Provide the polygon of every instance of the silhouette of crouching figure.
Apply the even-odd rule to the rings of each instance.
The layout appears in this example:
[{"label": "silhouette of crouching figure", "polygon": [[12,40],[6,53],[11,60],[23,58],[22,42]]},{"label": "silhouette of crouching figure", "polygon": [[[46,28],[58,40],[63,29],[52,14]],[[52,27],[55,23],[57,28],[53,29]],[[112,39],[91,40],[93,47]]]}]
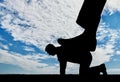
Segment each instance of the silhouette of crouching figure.
[{"label": "silhouette of crouching figure", "polygon": [[92,58],[91,54],[87,51],[81,51],[83,50],[79,51],[80,50],[74,50],[70,48],[69,49],[64,47],[64,46],[55,47],[54,45],[50,44],[48,44],[45,49],[49,54],[50,55],[55,56],[53,55],[57,55],[58,60],[60,64],[60,75],[65,75],[66,65],[68,61],[71,62],[80,64],[79,73],[82,77],[83,76],[86,74],[88,75],[89,71],[88,72],[89,68]]},{"label": "silhouette of crouching figure", "polygon": [[[58,60],[60,64],[60,75],[65,75],[66,66],[67,62],[68,61],[76,63],[80,63],[79,64],[82,62],[80,62],[77,60],[78,61],[72,60],[70,59],[74,59],[74,55],[73,58],[71,55],[69,58],[69,55],[65,54],[64,53],[63,47],[62,46],[56,47],[52,44],[48,44],[45,49],[45,52],[46,50],[48,54],[53,56],[57,55]],[[86,67],[82,66],[84,67],[81,67],[82,65],[80,66],[81,68],[81,72],[79,69],[79,72],[83,74],[84,72],[84,75],[86,70],[87,75],[91,75],[96,76],[100,75],[102,72],[103,75],[107,75],[105,64],[102,64],[94,67],[92,67],[88,69],[82,70]],[[79,57],[79,58],[76,59],[80,59],[82,60],[82,58]],[[86,58],[85,61],[87,61]],[[83,65],[84,63],[85,62],[82,63]],[[83,59],[84,60],[84,57]]]},{"label": "silhouette of crouching figure", "polygon": [[[66,60],[64,56],[64,55],[61,54],[62,50],[61,47],[55,47],[54,45],[50,44],[48,44],[45,49],[45,52],[46,50],[48,54],[53,56],[56,55],[57,55],[58,60],[60,64],[60,75],[65,75],[66,64],[65,60]],[[61,51],[61,52],[60,53],[60,51]],[[62,56],[63,56],[63,57],[62,58]]]}]

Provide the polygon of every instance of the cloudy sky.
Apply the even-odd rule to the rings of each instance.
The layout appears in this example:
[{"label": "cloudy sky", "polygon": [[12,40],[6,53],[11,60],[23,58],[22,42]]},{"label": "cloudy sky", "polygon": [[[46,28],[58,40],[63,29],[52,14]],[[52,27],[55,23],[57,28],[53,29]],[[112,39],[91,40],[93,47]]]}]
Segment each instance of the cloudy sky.
[{"label": "cloudy sky", "polygon": [[[56,40],[59,38],[69,38],[74,37],[80,34],[85,30],[80,27],[80,26],[76,24],[76,19],[78,15],[80,9],[84,0],[0,0],[0,74],[59,74],[59,63],[56,57],[57,56],[50,56],[44,51],[45,47],[48,43],[51,43],[57,46],[58,44]],[[93,60],[90,67],[98,65],[104,62],[107,68],[107,72],[110,74],[120,74],[120,23],[120,1],[118,0],[107,0],[107,2],[102,13],[100,22],[97,33],[97,48],[95,52],[92,52]],[[68,62],[67,65],[67,74],[78,74],[79,64],[72,63]]]}]

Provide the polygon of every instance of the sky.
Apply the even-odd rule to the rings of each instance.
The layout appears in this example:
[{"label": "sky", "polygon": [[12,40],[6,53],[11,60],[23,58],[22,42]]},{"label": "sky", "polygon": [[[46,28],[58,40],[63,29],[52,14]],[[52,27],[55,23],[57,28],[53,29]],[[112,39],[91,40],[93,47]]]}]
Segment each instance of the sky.
[{"label": "sky", "polygon": [[[0,74],[59,74],[59,63],[56,56],[49,56],[45,51],[45,46],[50,43],[56,45],[54,46],[58,46],[57,39],[60,38],[69,38],[74,37],[82,33],[84,30],[83,28],[76,24],[76,20],[79,12],[84,0],[0,0]],[[108,74],[120,74],[120,23],[119,25],[120,19],[120,1],[118,0],[107,0],[107,2],[105,6],[101,15],[101,19],[97,32],[97,47],[95,51],[91,52],[93,57],[92,64],[91,62],[91,67],[99,65],[103,63],[105,63],[107,70]],[[79,64],[68,62],[67,65],[66,73],[69,74],[78,74],[79,72]]]}]

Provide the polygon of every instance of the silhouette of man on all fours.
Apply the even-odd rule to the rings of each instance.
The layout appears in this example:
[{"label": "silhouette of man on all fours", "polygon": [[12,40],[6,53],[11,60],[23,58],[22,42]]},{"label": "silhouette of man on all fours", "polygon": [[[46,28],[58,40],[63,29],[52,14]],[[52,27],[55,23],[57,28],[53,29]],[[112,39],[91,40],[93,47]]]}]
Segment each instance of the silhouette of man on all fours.
[{"label": "silhouette of man on all fours", "polygon": [[[62,46],[56,47],[52,44],[48,44],[46,47],[46,49],[45,49],[49,54],[50,55],[54,56],[56,54],[58,59],[60,63],[60,74],[63,75],[65,74],[66,63],[67,61],[71,61],[72,56],[70,54],[70,58],[68,53],[68,55],[62,53],[65,53],[61,51],[63,51],[63,50]],[[101,65],[89,68],[89,74],[94,75],[98,75],[96,76],[100,75],[101,72],[103,75],[107,75],[105,64],[101,64]],[[73,54],[73,59],[74,59],[74,55]],[[67,56],[68,56],[68,57],[67,58]],[[76,59],[77,59],[77,58],[76,57]],[[81,59],[81,58],[80,57],[80,59]],[[76,61],[76,62],[77,62],[78,61]],[[75,60],[74,60],[74,61],[75,61]]]},{"label": "silhouette of man on all fours", "polygon": [[[102,11],[106,2],[106,0],[84,0],[84,2],[81,9],[77,19],[76,22],[78,24],[86,30],[80,35],[69,39],[61,39],[63,38],[58,39],[58,43],[62,46],[58,47],[53,46],[55,45],[49,44],[47,45],[45,50],[51,55],[53,55],[57,54],[59,62],[60,62],[60,74],[64,75],[65,73],[66,65],[67,61],[77,63],[81,64],[80,65],[80,70],[79,68],[80,75],[90,74],[89,73],[91,72],[89,68],[90,65],[92,60],[92,56],[90,52],[93,51],[95,51],[96,47],[97,40],[96,39],[96,33],[98,26],[98,25],[100,21]],[[94,68],[102,67],[101,66],[101,65],[97,67]],[[104,67],[105,69],[105,66]]]}]

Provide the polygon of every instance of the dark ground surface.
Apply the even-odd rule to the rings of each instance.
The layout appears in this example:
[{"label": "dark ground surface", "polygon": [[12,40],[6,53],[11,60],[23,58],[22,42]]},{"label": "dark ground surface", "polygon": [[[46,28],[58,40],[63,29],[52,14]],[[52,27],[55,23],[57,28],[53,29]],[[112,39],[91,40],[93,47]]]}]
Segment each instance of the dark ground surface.
[{"label": "dark ground surface", "polygon": [[65,82],[72,81],[88,81],[86,82],[97,81],[95,80],[100,81],[108,81],[106,82],[111,81],[120,81],[120,75],[109,75],[105,76],[101,75],[97,77],[93,76],[85,77],[83,78],[78,75],[67,75],[63,76],[52,74],[54,75],[48,75],[34,74],[33,75],[29,74],[25,75],[27,74],[1,74],[0,76],[0,80],[4,81],[4,82],[8,81],[12,82],[13,81],[28,81],[32,82],[30,81],[37,82],[35,81],[39,82],[46,81],[44,82],[60,81],[58,82],[65,81],[63,82],[67,81]]}]

